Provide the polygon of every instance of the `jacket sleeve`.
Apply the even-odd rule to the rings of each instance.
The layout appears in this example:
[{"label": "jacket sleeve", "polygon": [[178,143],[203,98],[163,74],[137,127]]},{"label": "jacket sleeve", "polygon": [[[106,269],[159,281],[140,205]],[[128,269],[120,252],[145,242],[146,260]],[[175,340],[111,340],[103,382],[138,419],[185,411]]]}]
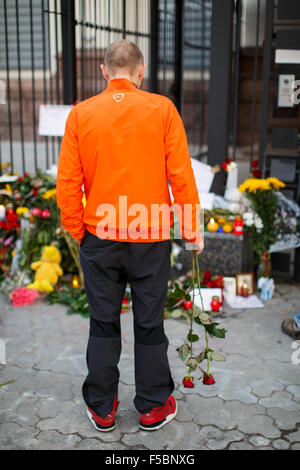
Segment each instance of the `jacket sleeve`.
[{"label": "jacket sleeve", "polygon": [[200,204],[199,197],[193,170],[191,164],[191,158],[189,154],[187,139],[182,119],[173,103],[169,100],[169,105],[165,121],[165,150],[167,177],[171,186],[172,192],[174,198],[175,212],[179,220],[182,236],[187,242],[197,243],[201,243],[200,226]]},{"label": "jacket sleeve", "polygon": [[57,180],[57,203],[61,212],[61,224],[71,235],[74,238],[81,242],[85,229],[83,219],[84,210],[82,202],[83,194],[82,188],[83,184],[83,172],[79,152],[77,126],[77,112],[75,107],[70,113],[67,120],[59,158]]}]

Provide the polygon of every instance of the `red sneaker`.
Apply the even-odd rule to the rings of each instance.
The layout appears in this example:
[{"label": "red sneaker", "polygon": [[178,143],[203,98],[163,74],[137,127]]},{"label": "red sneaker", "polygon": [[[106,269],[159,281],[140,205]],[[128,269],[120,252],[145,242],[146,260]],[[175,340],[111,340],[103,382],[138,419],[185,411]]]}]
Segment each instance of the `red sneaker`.
[{"label": "red sneaker", "polygon": [[110,414],[109,414],[104,418],[101,417],[89,408],[87,410],[87,414],[90,420],[94,426],[98,431],[106,432],[111,431],[115,429],[115,416],[119,403],[116,396],[113,403],[113,408]]},{"label": "red sneaker", "polygon": [[140,415],[140,427],[141,429],[150,431],[159,429],[169,422],[174,419],[177,413],[177,404],[175,398],[172,396],[170,396],[163,407],[156,407],[152,409],[149,413],[143,414]]}]

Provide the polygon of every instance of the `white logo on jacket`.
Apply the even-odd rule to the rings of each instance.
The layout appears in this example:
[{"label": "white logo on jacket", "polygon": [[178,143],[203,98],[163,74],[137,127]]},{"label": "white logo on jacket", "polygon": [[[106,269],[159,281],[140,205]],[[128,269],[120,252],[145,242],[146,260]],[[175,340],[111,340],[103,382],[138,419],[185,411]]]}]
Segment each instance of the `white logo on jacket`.
[{"label": "white logo on jacket", "polygon": [[123,100],[125,95],[122,93],[118,93],[114,95],[113,94],[113,99],[118,103],[119,103]]}]

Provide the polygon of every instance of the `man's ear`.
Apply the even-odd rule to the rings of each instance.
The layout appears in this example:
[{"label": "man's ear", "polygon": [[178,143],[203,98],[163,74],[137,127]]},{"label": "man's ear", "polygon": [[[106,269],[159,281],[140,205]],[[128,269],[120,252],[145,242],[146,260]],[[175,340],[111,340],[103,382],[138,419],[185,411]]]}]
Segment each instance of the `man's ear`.
[{"label": "man's ear", "polygon": [[109,75],[107,69],[107,67],[103,64],[100,65],[102,71],[103,77],[107,80],[109,80]]},{"label": "man's ear", "polygon": [[139,73],[139,77],[138,77],[141,81],[144,77],[145,71],[147,67],[147,64],[144,64],[140,66]]}]

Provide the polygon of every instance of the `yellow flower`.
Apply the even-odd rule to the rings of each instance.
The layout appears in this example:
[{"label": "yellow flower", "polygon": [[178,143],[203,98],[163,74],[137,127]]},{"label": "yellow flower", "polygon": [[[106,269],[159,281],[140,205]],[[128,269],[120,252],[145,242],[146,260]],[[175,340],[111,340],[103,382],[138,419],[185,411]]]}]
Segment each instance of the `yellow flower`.
[{"label": "yellow flower", "polygon": [[6,184],[5,189],[8,193],[12,194],[12,190],[10,184]]},{"label": "yellow flower", "polygon": [[239,190],[241,192],[246,192],[246,191],[255,193],[258,190],[264,191],[272,189],[272,188],[269,181],[264,179],[254,178],[250,178],[240,185]]},{"label": "yellow flower", "polygon": [[12,250],[11,255],[13,258],[15,255],[15,250]]},{"label": "yellow flower", "polygon": [[50,190],[49,190],[44,193],[42,197],[47,200],[51,199],[55,199],[56,195],[56,190],[55,188]]},{"label": "yellow flower", "polygon": [[16,209],[16,213],[19,215],[22,215],[28,212],[29,210],[28,208],[24,207],[20,207]]},{"label": "yellow flower", "polygon": [[286,186],[285,183],[284,183],[277,178],[275,177],[271,177],[267,178],[267,180],[273,187],[277,192],[280,188],[284,188]]}]

